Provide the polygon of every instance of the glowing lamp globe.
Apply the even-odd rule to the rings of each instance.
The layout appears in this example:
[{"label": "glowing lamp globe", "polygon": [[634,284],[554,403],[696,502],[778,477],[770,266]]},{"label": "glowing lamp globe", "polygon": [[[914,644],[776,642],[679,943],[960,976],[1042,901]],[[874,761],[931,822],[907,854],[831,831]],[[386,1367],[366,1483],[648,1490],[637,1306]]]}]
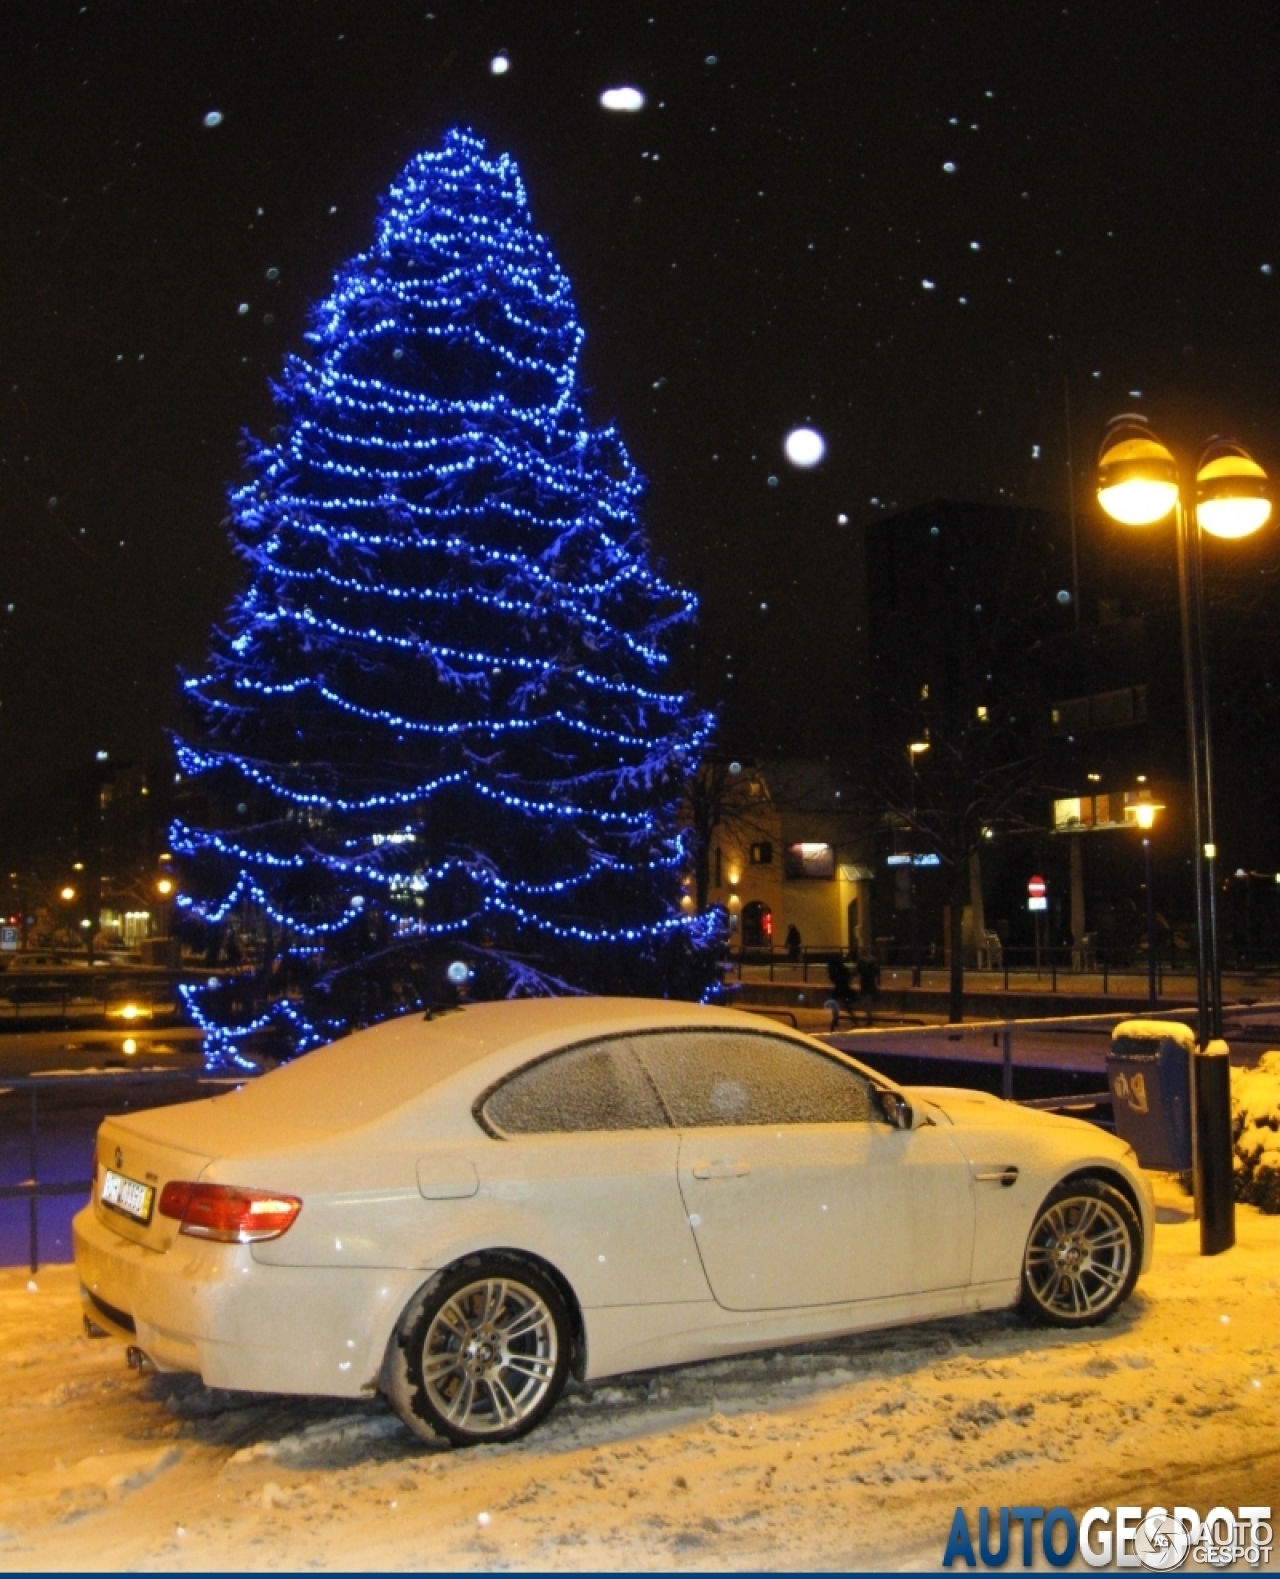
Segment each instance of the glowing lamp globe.
[{"label": "glowing lamp globe", "polygon": [[1272,512],[1268,480],[1262,467],[1239,445],[1232,441],[1211,445],[1201,461],[1196,480],[1197,522],[1204,531],[1219,538],[1236,539],[1251,535],[1267,523]]},{"label": "glowing lamp globe", "polygon": [[1121,418],[1114,423],[1103,442],[1098,465],[1098,500],[1105,512],[1121,524],[1136,526],[1150,525],[1165,518],[1173,509],[1178,497],[1178,481],[1176,464],[1168,449],[1140,422]]}]

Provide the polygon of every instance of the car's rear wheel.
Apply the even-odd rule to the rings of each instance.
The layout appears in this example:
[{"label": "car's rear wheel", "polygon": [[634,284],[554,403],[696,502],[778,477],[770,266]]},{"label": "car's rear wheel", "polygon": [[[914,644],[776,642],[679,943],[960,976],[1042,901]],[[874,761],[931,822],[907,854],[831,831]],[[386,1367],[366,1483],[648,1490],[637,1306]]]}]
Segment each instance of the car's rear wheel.
[{"label": "car's rear wheel", "polygon": [[563,1297],[553,1281],[538,1268],[511,1256],[469,1257],[431,1279],[409,1305],[396,1331],[384,1384],[388,1398],[404,1422],[421,1437],[441,1436],[458,1446],[513,1440],[532,1430],[554,1405],[565,1383],[570,1365],[571,1325]]},{"label": "car's rear wheel", "polygon": [[1021,1308],[1034,1319],[1065,1327],[1093,1325],[1106,1320],[1131,1293],[1141,1263],[1142,1237],[1140,1222],[1129,1200],[1116,1187],[1097,1177],[1068,1180],[1051,1192],[1039,1209],[1024,1252]]}]

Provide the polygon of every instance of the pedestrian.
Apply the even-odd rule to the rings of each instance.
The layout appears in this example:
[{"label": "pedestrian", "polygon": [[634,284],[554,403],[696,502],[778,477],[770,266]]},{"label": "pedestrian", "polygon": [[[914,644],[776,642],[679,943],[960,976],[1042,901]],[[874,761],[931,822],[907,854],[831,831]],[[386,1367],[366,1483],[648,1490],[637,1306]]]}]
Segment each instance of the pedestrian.
[{"label": "pedestrian", "polygon": [[832,996],[825,1004],[831,1015],[830,1031],[836,1031],[840,1012],[847,1012],[852,1023],[854,1012],[854,994],[850,972],[842,957],[834,954],[828,961],[827,970],[833,991]]},{"label": "pedestrian", "polygon": [[802,937],[798,928],[793,922],[788,928],[785,939],[785,945],[789,960],[794,963],[798,963],[801,957]]},{"label": "pedestrian", "polygon": [[859,980],[859,994],[865,1005],[868,1026],[873,1023],[874,1007],[880,984],[880,966],[873,953],[866,949],[859,950],[856,966]]}]

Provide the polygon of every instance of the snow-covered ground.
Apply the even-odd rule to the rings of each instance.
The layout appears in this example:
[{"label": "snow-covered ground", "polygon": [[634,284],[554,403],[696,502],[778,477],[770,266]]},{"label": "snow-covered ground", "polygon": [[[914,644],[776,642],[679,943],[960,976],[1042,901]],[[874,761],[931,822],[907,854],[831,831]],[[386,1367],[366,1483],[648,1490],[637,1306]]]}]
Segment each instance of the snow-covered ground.
[{"label": "snow-covered ground", "polygon": [[25,1271],[0,1271],[0,1569],[653,1569],[938,1568],[955,1506],[1038,1505],[1186,1504],[1200,1508],[1280,1502],[1280,1218],[1239,1207],[1237,1248],[1203,1260],[1184,1196],[1163,1179],[1155,1267],[1121,1315],[1103,1328],[1065,1334],[1026,1327],[1014,1314],[972,1318],[628,1379],[568,1394],[543,1428],[519,1444],[460,1452],[425,1450],[382,1405],[213,1393],[188,1378],[134,1376],[116,1346],[82,1337],[73,1269],[51,1266],[29,1287]]}]

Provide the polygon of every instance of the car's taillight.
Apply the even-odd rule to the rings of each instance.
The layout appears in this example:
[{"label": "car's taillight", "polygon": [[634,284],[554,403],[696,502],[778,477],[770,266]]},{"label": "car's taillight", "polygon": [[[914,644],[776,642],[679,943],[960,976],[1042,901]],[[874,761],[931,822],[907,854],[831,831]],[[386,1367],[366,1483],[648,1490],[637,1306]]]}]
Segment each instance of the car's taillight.
[{"label": "car's taillight", "polygon": [[272,1192],[218,1184],[171,1181],[163,1188],[158,1207],[159,1214],[181,1221],[180,1234],[228,1242],[250,1242],[280,1237],[293,1223],[304,1204],[300,1199]]}]

